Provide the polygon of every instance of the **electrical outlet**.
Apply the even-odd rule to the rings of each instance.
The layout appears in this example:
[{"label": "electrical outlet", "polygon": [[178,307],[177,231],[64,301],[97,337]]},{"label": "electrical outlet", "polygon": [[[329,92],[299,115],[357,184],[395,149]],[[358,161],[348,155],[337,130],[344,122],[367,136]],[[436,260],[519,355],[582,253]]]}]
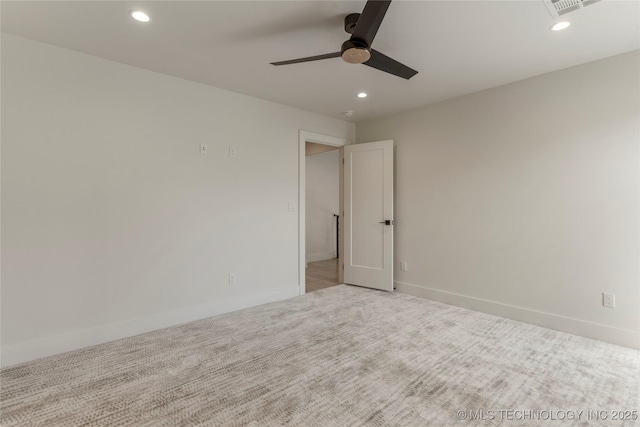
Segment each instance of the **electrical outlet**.
[{"label": "electrical outlet", "polygon": [[236,274],[234,273],[230,273],[228,279],[229,285],[235,285],[236,283]]},{"label": "electrical outlet", "polygon": [[208,147],[207,144],[201,143],[200,146],[200,153],[202,154],[206,154],[207,152]]},{"label": "electrical outlet", "polygon": [[402,261],[401,264],[401,271],[405,271],[404,272],[408,271],[408,266],[406,261]]},{"label": "electrical outlet", "polygon": [[235,158],[237,154],[237,151],[235,147],[230,146],[229,149],[229,157],[231,158]]},{"label": "electrical outlet", "polygon": [[603,306],[606,307],[611,308],[615,308],[615,294],[611,293],[603,293]]}]

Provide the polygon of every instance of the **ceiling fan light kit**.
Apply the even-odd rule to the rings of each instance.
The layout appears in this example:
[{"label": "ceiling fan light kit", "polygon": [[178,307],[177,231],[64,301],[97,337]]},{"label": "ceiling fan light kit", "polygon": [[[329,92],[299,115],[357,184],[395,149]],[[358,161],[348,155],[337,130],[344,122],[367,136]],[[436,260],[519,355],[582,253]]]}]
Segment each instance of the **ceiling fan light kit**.
[{"label": "ceiling fan light kit", "polygon": [[347,63],[356,64],[363,64],[376,69],[408,80],[419,72],[371,48],[372,43],[392,0],[368,0],[361,14],[353,13],[346,16],[344,20],[344,29],[347,33],[352,34],[351,38],[343,43],[340,51],[326,54],[270,63],[276,66],[307,62],[340,57]]},{"label": "ceiling fan light kit", "polygon": [[355,64],[361,64],[367,62],[371,57],[371,53],[365,44],[360,42],[356,40],[348,40],[343,43],[341,52],[341,56],[344,61],[348,63]]}]

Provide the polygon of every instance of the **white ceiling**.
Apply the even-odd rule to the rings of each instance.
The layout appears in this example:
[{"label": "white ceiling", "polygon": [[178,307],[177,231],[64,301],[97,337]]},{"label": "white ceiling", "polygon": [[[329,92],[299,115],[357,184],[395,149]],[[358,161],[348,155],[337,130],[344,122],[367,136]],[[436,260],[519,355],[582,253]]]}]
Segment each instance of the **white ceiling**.
[{"label": "white ceiling", "polygon": [[[373,44],[374,48],[420,72],[408,81],[362,65],[347,64],[338,58],[309,63],[275,67],[270,62],[339,51],[341,43],[350,37],[343,29],[343,17],[349,13],[362,11],[365,1],[298,1],[2,1],[2,31],[120,62],[339,118],[344,110],[355,110],[352,121],[386,115],[640,48],[640,1],[605,0],[565,16],[573,25],[567,30],[555,33],[548,29],[553,20],[543,1],[393,1]],[[133,9],[142,9],[152,17],[151,23],[143,24],[133,21],[127,13]],[[355,98],[359,91],[369,92],[367,99]]]}]

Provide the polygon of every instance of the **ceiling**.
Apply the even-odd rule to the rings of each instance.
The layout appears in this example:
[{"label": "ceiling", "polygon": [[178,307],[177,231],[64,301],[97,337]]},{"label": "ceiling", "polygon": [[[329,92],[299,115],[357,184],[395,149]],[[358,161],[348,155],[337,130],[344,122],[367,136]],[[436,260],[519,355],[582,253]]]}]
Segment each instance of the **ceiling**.
[{"label": "ceiling", "polygon": [[330,151],[338,150],[341,147],[323,144],[315,143],[307,141],[306,143],[305,152],[306,156],[309,156],[324,153]]},{"label": "ceiling", "polygon": [[[420,72],[409,81],[362,65],[347,64],[338,58],[308,63],[274,67],[271,62],[338,51],[342,42],[350,37],[343,29],[343,17],[349,13],[362,11],[365,1],[235,1],[2,1],[2,31],[139,67],[342,119],[356,121],[394,113],[640,48],[640,1],[604,0],[563,17],[573,24],[566,31],[552,32],[548,27],[554,22],[543,1],[394,1],[390,6],[372,47]],[[133,9],[145,10],[151,17],[151,22],[144,24],[132,20],[127,13]],[[355,97],[360,90],[369,93],[365,100]],[[353,109],[353,117],[347,118],[340,113]]]}]

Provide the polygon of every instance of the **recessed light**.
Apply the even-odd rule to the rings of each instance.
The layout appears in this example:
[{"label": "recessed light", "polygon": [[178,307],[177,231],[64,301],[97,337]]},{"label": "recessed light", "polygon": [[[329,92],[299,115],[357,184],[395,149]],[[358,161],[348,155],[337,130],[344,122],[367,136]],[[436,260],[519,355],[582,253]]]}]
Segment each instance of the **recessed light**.
[{"label": "recessed light", "polygon": [[150,17],[145,13],[141,11],[137,10],[133,10],[129,12],[129,13],[132,18],[140,22],[148,22],[150,21]]},{"label": "recessed light", "polygon": [[357,94],[357,97],[362,98],[366,98],[368,96],[367,93],[363,92],[361,92]]},{"label": "recessed light", "polygon": [[571,25],[570,22],[566,21],[563,21],[556,23],[549,28],[553,31],[559,31],[563,30],[567,28]]}]

